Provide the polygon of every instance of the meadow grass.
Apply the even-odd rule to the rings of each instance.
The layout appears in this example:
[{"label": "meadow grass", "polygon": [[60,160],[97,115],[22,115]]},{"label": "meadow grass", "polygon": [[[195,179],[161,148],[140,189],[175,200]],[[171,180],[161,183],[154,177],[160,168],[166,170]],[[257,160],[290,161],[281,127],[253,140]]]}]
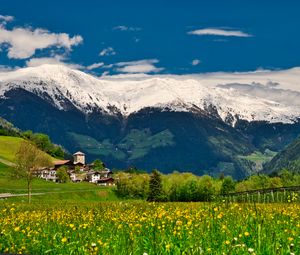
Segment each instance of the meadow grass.
[{"label": "meadow grass", "polygon": [[0,253],[51,254],[187,254],[300,254],[300,225],[299,220],[300,204],[265,204],[255,205],[251,204],[205,203],[163,203],[131,202],[103,202],[49,203],[41,202],[28,205],[24,203],[13,203],[4,200],[0,204]]},{"label": "meadow grass", "polygon": [[[18,137],[4,136],[0,136],[0,162],[1,160],[2,159],[14,163],[16,160],[16,154],[18,151],[20,147],[20,145],[23,140],[23,139]],[[50,156],[49,156],[52,161],[56,160],[56,159]]]},{"label": "meadow grass", "polygon": [[22,138],[6,136],[0,136],[0,154],[3,159],[13,162],[15,161],[15,155],[19,148],[20,144],[21,143],[23,139]]}]

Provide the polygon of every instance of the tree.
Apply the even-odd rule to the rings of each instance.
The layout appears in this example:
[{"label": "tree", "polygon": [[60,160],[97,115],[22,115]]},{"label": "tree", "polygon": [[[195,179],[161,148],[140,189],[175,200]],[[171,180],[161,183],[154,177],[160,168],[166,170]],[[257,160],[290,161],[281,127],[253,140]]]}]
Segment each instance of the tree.
[{"label": "tree", "polygon": [[34,178],[38,172],[40,168],[45,167],[50,167],[52,163],[51,162],[50,157],[46,154],[38,149],[35,145],[25,140],[21,142],[19,149],[16,154],[16,155],[15,177],[22,178],[26,179],[27,183],[28,195],[28,201],[30,204],[31,200],[31,196],[32,182]]},{"label": "tree", "polygon": [[162,184],[161,175],[157,170],[153,170],[150,177],[149,186],[149,192],[147,200],[150,201],[161,201],[163,196],[163,189]]},{"label": "tree", "polygon": [[79,166],[75,166],[75,169],[74,170],[76,174],[79,174],[80,172],[80,167]]},{"label": "tree", "polygon": [[96,159],[93,163],[93,168],[96,170],[103,170],[105,168],[105,164],[99,159]]},{"label": "tree", "polygon": [[51,150],[52,144],[48,135],[41,133],[36,133],[32,135],[32,140],[36,145],[37,147],[44,151],[49,152]]},{"label": "tree", "polygon": [[280,179],[281,177],[282,182],[285,187],[289,186],[293,186],[294,184],[294,174],[287,169],[282,169],[279,173]]},{"label": "tree", "polygon": [[235,183],[233,179],[231,179],[233,178],[228,176],[224,178],[222,182],[221,190],[220,191],[221,195],[226,195],[235,190]]},{"label": "tree", "polygon": [[60,167],[57,171],[56,174],[58,178],[59,182],[64,183],[68,182],[70,179],[70,178],[67,172],[67,167],[65,166]]}]

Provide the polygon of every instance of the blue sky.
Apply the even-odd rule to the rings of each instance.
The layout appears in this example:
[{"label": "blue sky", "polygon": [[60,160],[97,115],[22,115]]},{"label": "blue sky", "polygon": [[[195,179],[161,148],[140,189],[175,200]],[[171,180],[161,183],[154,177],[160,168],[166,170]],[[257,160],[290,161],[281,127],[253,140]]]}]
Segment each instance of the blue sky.
[{"label": "blue sky", "polygon": [[2,0],[0,8],[0,42],[1,47],[0,58],[0,65],[2,70],[12,69],[18,67],[38,65],[44,63],[64,63],[76,68],[99,75],[105,74],[128,73],[138,73],[181,74],[226,71],[253,71],[259,69],[285,69],[300,66],[300,14],[300,1],[295,0],[279,1],[259,0],[245,1],[222,0],[199,1],[162,1],[100,1],[90,0],[80,1],[54,0],[50,1],[30,0],[25,1],[15,0]]}]

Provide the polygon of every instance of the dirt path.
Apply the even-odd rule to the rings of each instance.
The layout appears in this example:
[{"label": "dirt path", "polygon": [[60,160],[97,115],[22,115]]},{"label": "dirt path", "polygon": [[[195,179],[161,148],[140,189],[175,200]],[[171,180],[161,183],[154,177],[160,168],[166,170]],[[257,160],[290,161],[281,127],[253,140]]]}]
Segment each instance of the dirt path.
[{"label": "dirt path", "polygon": [[13,163],[0,157],[0,162],[4,164],[12,167],[15,166],[15,163]]},{"label": "dirt path", "polygon": [[[30,195],[43,195],[52,194],[65,193],[82,192],[97,191],[94,189],[84,189],[82,190],[73,190],[59,191],[49,192],[45,191],[47,192],[37,193],[33,193]],[[0,199],[13,197],[28,196],[28,194],[26,193],[19,194],[7,193],[0,193]]]}]

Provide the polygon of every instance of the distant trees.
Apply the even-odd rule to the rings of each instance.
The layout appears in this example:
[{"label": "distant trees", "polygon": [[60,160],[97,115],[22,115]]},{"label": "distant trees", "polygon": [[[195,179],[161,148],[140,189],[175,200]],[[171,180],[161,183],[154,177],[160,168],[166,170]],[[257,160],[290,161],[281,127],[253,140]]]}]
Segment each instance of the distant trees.
[{"label": "distant trees", "polygon": [[50,157],[46,154],[38,149],[35,145],[25,140],[21,142],[19,149],[16,154],[16,164],[14,174],[14,176],[18,178],[22,178],[26,179],[27,183],[28,197],[28,202],[31,203],[31,196],[32,182],[34,178],[38,172],[40,168],[45,167],[50,167],[52,163]]},{"label": "distant trees", "polygon": [[56,158],[64,158],[65,154],[65,152],[63,148],[61,146],[53,144],[50,139],[48,135],[41,133],[34,133],[30,130],[29,130],[22,132],[22,136],[31,141],[40,149],[44,151],[50,155]]},{"label": "distant trees", "polygon": [[163,176],[163,183],[164,193],[168,201],[180,201],[184,202],[195,201],[211,201],[216,194],[220,190],[219,186],[220,186],[219,180],[213,178],[207,175],[201,177],[194,175],[191,173],[181,173],[175,172],[165,176]]},{"label": "distant trees", "polygon": [[174,172],[170,174],[164,175],[155,170],[151,174],[141,173],[138,171],[123,172],[119,171],[115,176],[117,183],[117,195],[121,197],[140,199],[146,199],[149,201],[180,201],[184,202],[195,201],[212,201],[220,195],[226,195],[230,193],[237,192],[260,189],[275,188],[286,186],[295,186],[300,185],[300,174],[283,169],[278,175],[272,177],[265,175],[254,175],[240,181],[235,181],[229,176],[222,176],[218,178],[214,178],[208,175],[198,176],[191,173],[184,173]]},{"label": "distant trees", "polygon": [[120,172],[116,174],[115,175],[114,177],[117,181],[117,187],[116,192],[118,196],[124,198],[143,199],[147,199],[148,194],[149,190],[149,182],[150,178],[149,174],[132,174],[124,172]]}]

